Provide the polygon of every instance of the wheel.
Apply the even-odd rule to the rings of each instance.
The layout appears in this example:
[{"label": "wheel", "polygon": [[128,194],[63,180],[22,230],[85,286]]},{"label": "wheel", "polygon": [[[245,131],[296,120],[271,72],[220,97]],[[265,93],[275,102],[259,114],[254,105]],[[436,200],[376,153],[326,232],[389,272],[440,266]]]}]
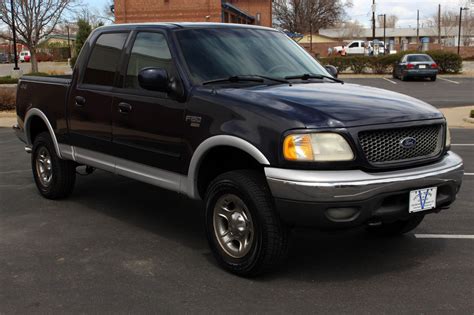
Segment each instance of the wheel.
[{"label": "wheel", "polygon": [[369,233],[380,236],[395,236],[404,234],[409,232],[415,229],[424,219],[424,215],[415,215],[407,220],[399,220],[394,222],[388,223],[382,223],[381,225],[373,226],[368,226],[366,229]]},{"label": "wheel", "polygon": [[434,82],[434,80],[435,82],[437,78],[436,74],[435,76],[430,77],[430,80]]},{"label": "wheel", "polygon": [[35,138],[31,157],[33,174],[36,185],[39,191],[45,198],[52,199],[58,199],[66,197],[73,191],[75,180],[75,162],[63,160],[57,156],[53,142],[49,133],[47,132],[42,132]]},{"label": "wheel", "polygon": [[283,261],[287,254],[288,234],[287,229],[282,223],[274,207],[272,197],[266,181],[259,172],[248,170],[240,170],[225,173],[219,176],[210,184],[205,197],[206,216],[206,233],[213,255],[223,268],[237,275],[247,277],[256,276],[274,269]]}]

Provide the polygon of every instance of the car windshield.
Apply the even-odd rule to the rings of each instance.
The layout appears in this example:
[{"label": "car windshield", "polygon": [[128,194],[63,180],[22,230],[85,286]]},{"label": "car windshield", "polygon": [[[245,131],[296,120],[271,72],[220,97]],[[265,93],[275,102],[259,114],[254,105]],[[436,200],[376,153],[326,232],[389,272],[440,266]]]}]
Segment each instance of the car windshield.
[{"label": "car windshield", "polygon": [[411,55],[413,56],[408,56],[407,59],[408,62],[430,62],[433,60],[427,55]]},{"label": "car windshield", "polygon": [[211,28],[209,29],[189,29],[177,31],[177,38],[191,76],[194,82],[198,84],[208,81],[235,76],[243,76],[256,75],[277,78],[283,78],[293,76],[300,76],[304,74],[323,75],[329,75],[323,67],[297,44],[282,33],[270,30],[246,28]]}]

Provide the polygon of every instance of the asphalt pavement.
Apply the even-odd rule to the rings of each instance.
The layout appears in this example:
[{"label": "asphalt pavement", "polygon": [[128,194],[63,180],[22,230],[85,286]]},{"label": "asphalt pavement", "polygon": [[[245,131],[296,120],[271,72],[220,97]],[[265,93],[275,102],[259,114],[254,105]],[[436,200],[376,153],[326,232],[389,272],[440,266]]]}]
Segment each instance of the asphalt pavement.
[{"label": "asphalt pavement", "polygon": [[342,79],[346,82],[375,87],[385,89],[404,94],[420,99],[438,108],[455,107],[469,105],[474,105],[474,77],[438,76],[438,80],[434,82],[428,80],[418,79],[413,79],[409,81],[403,81],[386,76],[387,77],[367,78],[352,78]]},{"label": "asphalt pavement", "polygon": [[[467,175],[457,201],[451,209],[428,217],[415,232],[400,238],[382,239],[371,237],[362,230],[326,233],[307,229],[295,230],[292,235],[289,259],[279,272],[252,280],[240,278],[227,273],[217,266],[206,243],[203,226],[203,216],[200,204],[152,186],[100,171],[88,176],[79,176],[72,197],[61,201],[49,201],[39,196],[33,182],[28,155],[10,129],[0,127],[0,313],[153,313],[157,312],[204,313],[441,313],[472,314],[474,310],[474,239],[456,237],[474,235],[474,176]],[[474,130],[453,130],[453,144],[464,144],[452,148],[465,159],[467,173],[474,173],[474,145]]]}]

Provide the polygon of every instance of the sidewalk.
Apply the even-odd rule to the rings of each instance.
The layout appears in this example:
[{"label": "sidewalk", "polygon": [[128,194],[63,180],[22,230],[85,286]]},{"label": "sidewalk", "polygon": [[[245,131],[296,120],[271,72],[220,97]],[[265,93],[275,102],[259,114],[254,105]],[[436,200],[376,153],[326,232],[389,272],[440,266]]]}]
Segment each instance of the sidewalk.
[{"label": "sidewalk", "polygon": [[474,109],[474,105],[471,106],[467,106],[450,108],[443,108],[439,110],[445,115],[445,116],[448,122],[449,127],[454,128],[474,128],[474,123],[471,123],[463,120],[468,117],[472,109],[473,111]]}]

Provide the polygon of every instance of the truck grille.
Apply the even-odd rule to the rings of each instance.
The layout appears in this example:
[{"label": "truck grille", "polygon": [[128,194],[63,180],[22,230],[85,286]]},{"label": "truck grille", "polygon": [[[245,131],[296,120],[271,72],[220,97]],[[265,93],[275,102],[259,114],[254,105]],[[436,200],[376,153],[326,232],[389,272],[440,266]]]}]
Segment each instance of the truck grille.
[{"label": "truck grille", "polygon": [[[443,130],[442,125],[429,125],[427,126],[380,130],[364,131],[359,133],[359,142],[364,153],[368,161],[372,164],[376,165],[393,163],[406,162],[423,158],[431,158],[440,154],[442,149]],[[411,138],[415,139],[416,144],[411,147],[402,146],[402,142],[407,138]]]}]

